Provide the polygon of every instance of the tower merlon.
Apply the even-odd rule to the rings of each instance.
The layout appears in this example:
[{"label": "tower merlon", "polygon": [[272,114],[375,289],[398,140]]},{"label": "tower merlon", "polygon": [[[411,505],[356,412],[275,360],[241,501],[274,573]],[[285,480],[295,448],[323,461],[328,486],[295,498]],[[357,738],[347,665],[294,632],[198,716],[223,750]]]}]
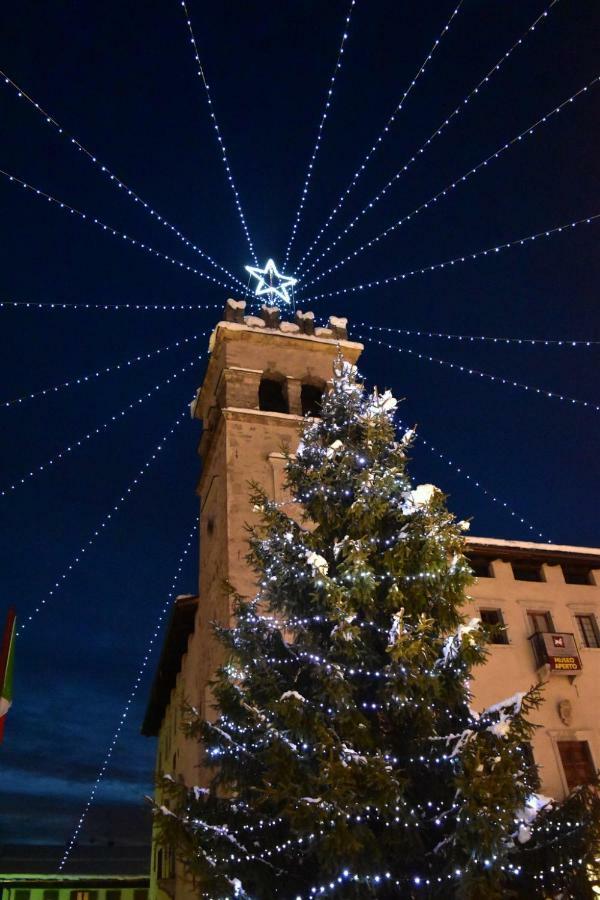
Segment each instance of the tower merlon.
[{"label": "tower merlon", "polygon": [[[307,411],[302,399],[302,386],[312,385],[323,390],[331,380],[333,360],[339,351],[350,363],[355,363],[364,348],[362,344],[348,340],[348,320],[344,317],[330,316],[326,327],[316,326],[314,312],[296,311],[294,321],[281,320],[279,308],[263,306],[259,315],[246,315],[246,301],[230,299],[226,303],[224,319],[217,323],[208,343],[210,356],[204,381],[191,405],[191,417],[203,420],[205,431],[212,431],[219,410],[230,409],[260,410],[263,406],[260,398],[261,382],[270,379],[282,383],[286,408],[279,411],[288,415],[303,416]],[[271,406],[270,413],[278,412]]]}]

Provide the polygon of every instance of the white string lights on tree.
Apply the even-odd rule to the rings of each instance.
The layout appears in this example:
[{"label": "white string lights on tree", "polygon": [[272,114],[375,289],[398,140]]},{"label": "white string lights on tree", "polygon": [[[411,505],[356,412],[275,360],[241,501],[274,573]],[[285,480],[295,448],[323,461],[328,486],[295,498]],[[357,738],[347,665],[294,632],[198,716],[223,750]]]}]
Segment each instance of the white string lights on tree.
[{"label": "white string lights on tree", "polygon": [[55,119],[22,88],[13,81],[5,72],[0,69],[0,78],[15,90],[18,98],[23,98],[38,111],[45,121],[49,125],[66,139],[107,177],[109,181],[122,190],[123,194],[131,198],[133,202],[139,204],[152,217],[163,226],[169,230],[182,242],[229,278],[243,287],[243,282],[218,263],[207,253],[200,248],[173,225],[162,216],[147,202],[117,176],[76,138],[68,133]]},{"label": "white string lights on tree", "polygon": [[496,344],[511,344],[529,346],[561,347],[568,348],[583,347],[591,347],[600,345],[600,341],[579,339],[575,340],[569,339],[520,338],[512,337],[499,337],[479,335],[471,335],[451,334],[421,330],[412,330],[386,326],[375,325],[359,321],[356,326],[367,328],[372,331],[386,332],[426,338],[452,340],[466,343],[485,342]]},{"label": "white string lights on tree", "polygon": [[[375,245],[396,231],[404,224],[435,204],[480,171],[515,145],[531,135],[542,125],[546,123],[563,109],[600,82],[600,74],[588,83],[510,140],[505,143],[479,163],[455,179],[412,211],[396,221],[370,240],[360,245],[350,253],[331,266],[322,271],[313,278],[303,283],[305,287],[315,283],[347,264],[365,250]],[[318,263],[354,226],[359,217],[370,208],[370,203],[363,209],[322,252],[305,271],[306,276]]]},{"label": "white string lights on tree", "polygon": [[94,529],[90,536],[77,551],[71,562],[57,579],[53,586],[24,619],[17,630],[19,635],[25,631],[30,623],[54,597],[72,574],[73,570],[83,561],[83,557],[95,543],[112,521],[115,515],[130,496],[164,449],[165,445],[180,425],[189,418],[189,412],[185,410],[179,414],[171,427],[165,432],[156,445],[151,455],[141,466],[136,475]]},{"label": "white string lights on tree", "polygon": [[359,339],[395,350],[400,353],[405,353],[422,360],[428,361],[446,367],[451,368],[462,373],[485,379],[545,397],[563,401],[569,404],[582,406],[600,412],[600,404],[582,400],[517,381],[478,370],[470,366],[458,364],[422,353],[409,348],[390,344],[367,335],[357,335]]},{"label": "white string lights on tree", "polygon": [[[501,68],[517,47],[521,46],[530,33],[534,32],[540,22],[547,18],[550,11],[560,0],[552,0],[546,10],[540,14],[522,35],[463,99],[428,138],[400,168],[376,195],[372,198],[359,215],[354,218],[351,227],[355,225],[359,218],[370,210],[389,190],[392,186],[425,151],[432,142],[441,134],[454,118],[460,114],[473,97],[479,94],[481,90]],[[298,269],[320,240],[329,225],[345,201],[347,195],[356,183],[353,181],[339,199],[336,206],[310,246],[302,258]],[[375,143],[370,153],[376,148]],[[362,174],[362,167],[357,172]]]},{"label": "white string lights on tree", "polygon": [[[123,362],[108,366],[54,385],[50,387],[17,397],[11,400],[0,401],[0,408],[10,407],[21,404],[29,400],[55,393],[67,388],[89,383],[111,372],[126,370],[138,363],[165,353],[166,352],[183,346],[199,339],[201,335],[193,335],[156,349],[133,357]],[[202,336],[207,334],[203,331]]]},{"label": "white string lights on tree", "polygon": [[233,193],[235,204],[249,248],[255,263],[258,267],[258,260],[253,245],[242,207],[240,197],[231,170],[227,152],[216,116],[214,111],[214,107],[209,85],[206,78],[200,58],[197,44],[186,2],[186,0],[179,0],[184,12],[196,63],[198,67],[197,72],[205,89],[211,122],[214,129],[229,185]]},{"label": "white string lights on tree", "polygon": [[298,274],[305,260],[312,251],[335,217],[342,208],[350,194],[356,186],[372,157],[389,133],[396,119],[403,108],[405,102],[418,80],[424,72],[445,35],[449,30],[453,20],[460,10],[463,0],[460,0],[440,34],[434,42],[425,59],[405,90],[398,104],[387,120],[383,128],[354,173],[349,183],[338,199],[332,211],[312,242],[301,258],[293,274]]},{"label": "white string lights on tree", "polygon": [[283,269],[287,267],[291,249],[296,237],[298,228],[308,192],[310,183],[323,135],[324,126],[329,115],[336,79],[342,65],[342,57],[348,37],[352,14],[357,0],[351,0],[350,5],[345,18],[342,38],[333,72],[330,78],[323,111],[317,131],[317,135],[310,159],[307,172],[299,201],[285,255]]},{"label": "white string lights on tree", "polygon": [[[339,874],[323,884],[313,886],[308,894],[303,895],[296,895],[295,900],[312,900],[316,897],[330,895],[346,884],[364,884],[369,894],[381,888],[389,890],[390,886],[407,890],[413,895],[413,890],[460,880],[464,873],[459,867],[443,876],[416,875],[399,879],[394,877],[392,873],[386,871],[369,875],[352,873],[350,869],[344,868]],[[522,871],[521,867],[509,863],[499,866],[501,870],[512,876],[519,876]]]},{"label": "white string lights on tree", "polygon": [[600,213],[598,213],[535,233],[527,236],[491,246],[481,250],[464,254],[444,261],[390,276],[332,291],[323,292],[304,299],[305,303],[350,293],[358,292],[384,286],[388,284],[397,283],[408,278],[447,268],[486,256],[491,256],[504,250],[519,246],[523,246],[531,242],[569,231],[583,225],[593,224],[600,219]]},{"label": "white string lights on tree", "polygon": [[[6,177],[10,182],[19,185],[25,189],[83,220],[93,223],[105,232],[113,236],[139,248],[154,256],[222,287],[229,291],[232,287],[216,277],[202,271],[154,248],[154,247],[112,227],[97,218],[85,213],[74,207],[37,188],[0,168],[0,174]],[[233,290],[238,289],[233,286]]]},{"label": "white string lights on tree", "polygon": [[143,403],[159,391],[166,385],[170,384],[182,374],[190,370],[204,354],[200,353],[182,367],[174,372],[166,379],[155,385],[104,422],[87,432],[80,438],[63,447],[60,451],[43,463],[36,465],[24,475],[17,479],[4,489],[0,490],[0,497],[6,497],[40,473],[48,470],[67,457],[75,450],[97,435],[110,429],[115,423],[123,418],[131,411],[138,408]]},{"label": "white string lights on tree", "polygon": [[68,841],[64,852],[57,869],[62,872],[70,856],[101,783],[108,768],[116,745],[118,741],[130,711],[131,705],[136,696],[155,644],[159,636],[164,619],[172,605],[175,595],[176,587],[182,572],[185,561],[195,543],[195,536],[197,529],[197,522],[189,535],[182,553],[178,560],[175,574],[171,583],[168,596],[159,613],[151,636],[122,711],[116,728],[111,738],[106,752],[88,798],[74,830]]}]

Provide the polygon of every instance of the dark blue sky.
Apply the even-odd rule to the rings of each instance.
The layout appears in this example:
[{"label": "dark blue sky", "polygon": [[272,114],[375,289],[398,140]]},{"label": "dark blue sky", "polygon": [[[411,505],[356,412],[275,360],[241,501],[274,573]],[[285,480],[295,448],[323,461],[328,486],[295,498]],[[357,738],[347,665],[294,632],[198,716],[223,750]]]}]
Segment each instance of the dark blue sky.
[{"label": "dark blue sky", "polygon": [[[18,645],[15,699],[0,752],[2,840],[64,844],[77,822],[152,634],[196,513],[198,424],[185,419],[114,519],[29,626]],[[64,126],[181,231],[241,278],[250,256],[225,177],[179,3],[130,0],[92,4],[23,1],[0,12],[0,66]],[[421,446],[415,450],[414,477],[441,484],[460,516],[473,516],[473,533],[523,539],[531,534],[469,483],[464,472],[479,480],[556,542],[597,545],[598,413],[368,345],[361,368],[368,378],[406,398],[401,414],[464,470],[459,474]],[[190,12],[236,184],[259,258],[283,259],[343,28],[347,2],[224,2],[204,5],[191,0]],[[319,290],[335,290],[461,255],[599,212],[598,86],[428,210],[324,281]],[[400,328],[519,337],[600,339],[597,298],[600,224],[378,289],[314,303],[314,312]],[[3,604],[15,603],[22,619],[41,602],[122,494],[202,382],[202,359],[128,415],[1,500]],[[588,0],[562,0],[385,198],[329,256],[329,265],[419,205],[598,75],[599,7]],[[0,177],[0,300],[47,302],[221,304],[230,292],[131,247]],[[453,10],[453,3],[358,0],[292,260],[296,264],[407,87]],[[21,396],[211,329],[217,311],[50,310],[2,307],[0,332],[1,400]],[[546,6],[543,2],[466,1],[331,234],[339,230],[415,151]],[[206,272],[210,267],[134,204],[6,85],[0,82],[0,168]],[[0,411],[2,489],[166,379],[208,345],[206,336],[119,372]],[[389,343],[589,401],[600,402],[599,349],[499,346],[390,335]],[[143,795],[150,790],[154,743],[139,736],[152,662],[80,840],[145,841]],[[196,590],[196,555],[186,562],[177,591]]]}]

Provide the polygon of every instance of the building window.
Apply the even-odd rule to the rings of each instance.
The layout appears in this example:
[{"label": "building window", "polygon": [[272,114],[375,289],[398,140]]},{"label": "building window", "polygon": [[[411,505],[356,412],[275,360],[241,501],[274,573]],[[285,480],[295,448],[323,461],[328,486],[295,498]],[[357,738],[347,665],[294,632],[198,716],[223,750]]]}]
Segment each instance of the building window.
[{"label": "building window", "polygon": [[282,413],[289,413],[289,407],[284,391],[284,381],[273,378],[262,377],[259,388],[259,409],[263,411],[268,411]]},{"label": "building window", "polygon": [[70,900],[97,900],[98,895],[98,891],[80,890],[72,890],[70,893]]},{"label": "building window", "polygon": [[571,791],[581,785],[590,783],[595,779],[596,773],[587,741],[557,741],[558,748],[568,787]]},{"label": "building window", "polygon": [[27,889],[15,889],[14,896],[15,900],[29,900],[31,891]]},{"label": "building window", "polygon": [[550,612],[546,611],[529,610],[527,613],[528,619],[530,625],[531,633],[544,633],[553,632],[554,630],[553,624]]},{"label": "building window", "polygon": [[59,889],[45,889],[43,892],[43,900],[59,900]]},{"label": "building window", "polygon": [[133,900],[148,900],[148,889],[134,889],[133,894]]},{"label": "building window", "polygon": [[580,584],[582,585],[591,584],[591,568],[588,566],[572,564],[561,564],[564,579],[567,584]]},{"label": "building window", "polygon": [[480,616],[481,622],[488,628],[490,636],[490,642],[494,644],[508,644],[508,638],[501,610],[497,609],[480,609]]},{"label": "building window", "polygon": [[484,578],[493,577],[490,566],[490,560],[485,557],[473,557],[469,558],[469,566],[476,578]]},{"label": "building window", "polygon": [[323,393],[323,388],[317,386],[312,384],[303,384],[301,387],[301,400],[302,414],[305,416],[317,417],[321,416],[321,409]]},{"label": "building window", "polygon": [[105,900],[121,900],[121,891],[117,889],[106,890]]},{"label": "building window", "polygon": [[600,635],[595,615],[591,614],[579,614],[575,616],[578,624],[582,640],[585,646],[589,648],[600,648]]},{"label": "building window", "polygon": [[540,563],[524,560],[523,561],[513,562],[511,564],[514,578],[517,580],[526,581],[532,581],[539,582],[543,581]]}]

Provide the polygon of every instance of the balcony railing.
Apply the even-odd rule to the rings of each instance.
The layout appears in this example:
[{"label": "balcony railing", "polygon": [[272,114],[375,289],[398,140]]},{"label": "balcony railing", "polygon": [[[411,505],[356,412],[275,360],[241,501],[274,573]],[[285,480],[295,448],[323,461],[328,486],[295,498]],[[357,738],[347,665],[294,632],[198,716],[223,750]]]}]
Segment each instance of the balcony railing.
[{"label": "balcony railing", "polygon": [[537,668],[548,666],[549,671],[558,674],[572,675],[582,670],[582,665],[574,635],[570,633],[544,632],[535,632],[529,637],[535,658]]}]

